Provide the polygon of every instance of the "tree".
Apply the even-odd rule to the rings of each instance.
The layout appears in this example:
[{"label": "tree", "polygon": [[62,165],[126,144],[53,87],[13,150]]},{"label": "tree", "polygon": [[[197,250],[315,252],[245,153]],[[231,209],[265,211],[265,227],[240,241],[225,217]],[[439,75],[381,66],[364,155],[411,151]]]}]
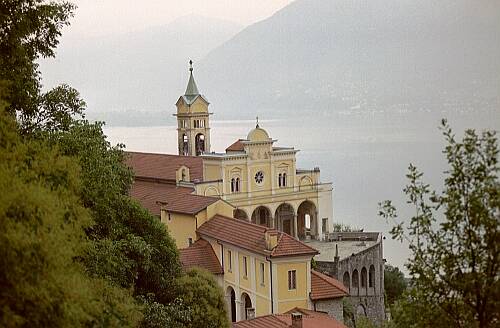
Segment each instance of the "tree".
[{"label": "tree", "polygon": [[386,304],[390,306],[398,299],[399,299],[407,287],[407,284],[403,273],[399,269],[398,267],[394,267],[390,265],[385,265],[384,278],[384,282],[385,296]]},{"label": "tree", "polygon": [[42,57],[53,57],[63,27],[69,24],[69,19],[73,14],[75,6],[69,2],[63,1],[28,0],[3,0],[0,5],[0,81],[4,81],[8,90],[5,96],[8,103],[7,110],[12,115],[17,115],[22,133],[28,133],[43,126],[49,128],[62,127],[68,127],[68,118],[72,115],[83,116],[84,103],[80,98],[78,92],[67,85],[63,85],[45,93],[41,93],[41,79],[36,60]]},{"label": "tree", "polygon": [[495,131],[485,131],[479,135],[473,130],[466,130],[462,140],[458,141],[446,121],[442,121],[442,129],[447,145],[444,150],[449,166],[445,174],[444,186],[441,192],[431,191],[430,186],[422,181],[423,174],[410,164],[408,175],[409,183],[404,190],[408,197],[408,201],[415,209],[415,215],[410,218],[407,225],[397,220],[396,210],[389,200],[382,204],[380,216],[397,222],[391,231],[392,237],[400,241],[407,240],[412,254],[407,264],[412,283],[412,290],[400,305],[406,313],[413,315],[406,323],[411,323],[411,327],[429,327],[429,319],[422,314],[431,314],[445,325],[456,327],[495,327],[499,326],[500,290],[500,187],[498,179],[498,145]]},{"label": "tree", "polygon": [[192,269],[177,280],[177,293],[184,303],[190,307],[192,315],[191,321],[185,324],[185,327],[193,328],[197,327],[216,328],[220,328],[229,327],[229,320],[225,310],[226,306],[222,289],[219,286],[212,275],[207,271],[199,269]]},{"label": "tree", "polygon": [[101,123],[90,123],[86,121],[75,121],[69,130],[56,133],[50,133],[48,139],[66,155],[77,159],[81,168],[82,188],[81,199],[85,207],[89,209],[93,220],[92,225],[86,229],[87,235],[92,242],[84,262],[90,274],[99,277],[104,277],[125,288],[133,288],[136,296],[154,295],[154,301],[166,305],[175,299],[174,286],[175,279],[180,276],[181,272],[178,252],[175,243],[162,223],[129,197],[128,193],[133,180],[132,173],[125,163],[125,155],[122,144],[112,147],[103,133]]},{"label": "tree", "polygon": [[57,150],[38,140],[25,140],[20,137],[15,121],[0,107],[0,190],[0,287],[0,327],[57,327],[80,326],[135,326],[141,318],[140,308],[129,291],[116,287],[101,278],[88,278],[79,260],[88,244],[84,231],[91,223],[90,213],[80,204],[79,195],[81,187],[78,164],[72,159],[61,155]]}]

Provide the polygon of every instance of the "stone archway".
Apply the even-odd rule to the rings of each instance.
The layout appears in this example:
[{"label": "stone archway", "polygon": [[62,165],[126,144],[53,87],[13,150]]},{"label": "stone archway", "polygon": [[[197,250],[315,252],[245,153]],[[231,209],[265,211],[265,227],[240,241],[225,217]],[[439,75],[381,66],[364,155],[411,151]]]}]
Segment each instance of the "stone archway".
[{"label": "stone archway", "polygon": [[270,211],[267,207],[263,206],[259,206],[253,211],[251,221],[253,223],[269,227],[271,227],[272,216]]},{"label": "stone archway", "polygon": [[242,312],[241,310],[242,316],[241,314],[241,319],[244,320],[252,319],[253,318],[249,316],[248,309],[253,309],[252,304],[250,296],[246,293],[244,291],[241,296],[241,306]]},{"label": "stone archway", "polygon": [[291,205],[287,203],[283,203],[276,209],[275,216],[278,230],[282,231],[292,236],[296,236],[296,218],[294,209]]},{"label": "stone archway", "polygon": [[226,297],[228,304],[228,314],[231,321],[232,322],[236,322],[236,295],[234,289],[230,286],[229,286],[226,291]]},{"label": "stone archway", "polygon": [[316,207],[314,203],[310,201],[303,201],[299,206],[297,212],[297,232],[298,238],[302,240],[307,239],[311,237],[318,239],[318,231],[317,212]]},{"label": "stone archway", "polygon": [[246,212],[242,209],[238,209],[240,208],[233,210],[233,216],[234,218],[243,220],[248,221],[248,216]]},{"label": "stone archway", "polygon": [[196,135],[195,140],[195,144],[196,154],[197,156],[203,154],[205,151],[205,136],[201,133],[200,133]]}]

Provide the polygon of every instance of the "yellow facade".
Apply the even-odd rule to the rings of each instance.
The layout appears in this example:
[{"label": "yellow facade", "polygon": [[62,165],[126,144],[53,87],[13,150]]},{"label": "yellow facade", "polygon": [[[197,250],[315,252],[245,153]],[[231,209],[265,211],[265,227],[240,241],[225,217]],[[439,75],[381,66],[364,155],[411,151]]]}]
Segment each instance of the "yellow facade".
[{"label": "yellow facade", "polygon": [[271,139],[263,128],[257,127],[250,132],[246,139],[240,139],[240,150],[232,150],[225,153],[204,153],[203,158],[203,168],[204,182],[196,183],[195,186],[197,195],[217,195],[231,203],[237,210],[234,215],[239,218],[280,230],[301,239],[308,238],[323,239],[326,232],[331,231],[333,222],[332,197],[332,183],[322,183],[320,179],[320,171],[316,168],[312,170],[301,170],[296,168],[296,157],[297,149],[274,146],[275,140]]},{"label": "yellow facade", "polygon": [[[231,292],[235,294],[237,320],[245,320],[245,307],[254,308],[256,317],[276,313],[283,313],[297,306],[304,308],[313,309],[308,300],[308,296],[311,290],[310,279],[311,257],[286,257],[275,260],[264,256],[208,237],[204,237],[212,246],[219,259],[224,271],[222,286],[225,293],[227,302],[229,303]],[[296,271],[296,288],[288,291],[288,273],[291,269]],[[245,295],[247,295],[251,304],[245,304]],[[245,258],[247,268],[245,276]],[[231,313],[229,304],[227,313]]]},{"label": "yellow facade", "polygon": [[189,247],[190,243],[196,241],[197,237],[196,233],[196,229],[215,215],[221,215],[231,217],[233,212],[234,207],[225,201],[221,200],[218,200],[196,214],[189,214],[173,212],[166,210],[162,210],[161,218],[161,222],[167,225],[171,235],[175,240],[178,249]]},{"label": "yellow facade", "polygon": [[[308,262],[284,262],[276,265],[277,269],[278,303],[278,312],[282,313],[294,308],[295,307],[308,308],[308,275],[310,278],[310,268],[308,271]],[[288,282],[288,276],[290,271],[295,271],[296,285],[294,289],[289,289]]]}]

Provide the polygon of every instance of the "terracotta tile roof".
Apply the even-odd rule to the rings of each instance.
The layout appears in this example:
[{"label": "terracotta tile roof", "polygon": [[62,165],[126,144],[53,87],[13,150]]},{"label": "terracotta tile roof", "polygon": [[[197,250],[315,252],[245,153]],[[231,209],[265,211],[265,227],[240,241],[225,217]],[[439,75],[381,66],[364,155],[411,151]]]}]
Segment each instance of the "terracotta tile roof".
[{"label": "terracotta tile roof", "polygon": [[[232,218],[217,215],[199,227],[197,231],[200,235],[210,237],[262,255],[273,257],[307,255],[313,255],[318,254],[318,251],[282,232],[259,225]],[[278,238],[278,244],[272,251],[267,249],[266,244],[266,232],[271,235],[276,235]]]},{"label": "terracotta tile roof", "polygon": [[181,187],[172,184],[160,183],[147,181],[135,180],[130,191],[130,196],[135,199],[144,207],[150,211],[154,215],[161,215],[161,206],[163,206],[169,211],[188,214],[195,214],[199,212],[220,199],[215,197],[208,197],[191,194],[193,192],[193,188]]},{"label": "terracotta tile roof", "polygon": [[136,177],[167,180],[176,180],[176,171],[183,165],[189,168],[190,177],[191,181],[199,180],[199,181],[203,180],[203,165],[201,157],[187,156],[134,152],[127,152],[126,164],[132,168]]},{"label": "terracotta tile roof", "polygon": [[319,252],[315,249],[297,240],[293,237],[285,233],[280,233],[277,246],[273,250],[271,256],[276,257],[286,256],[291,255],[296,255],[299,253],[305,253],[318,254]]},{"label": "terracotta tile roof", "polygon": [[347,328],[345,325],[324,313],[299,308],[295,308],[283,314],[278,314],[268,315],[249,320],[240,321],[232,324],[232,328],[288,328],[292,327],[292,313],[302,313],[302,328]]},{"label": "terracotta tile roof", "polygon": [[226,152],[231,151],[244,151],[244,144],[241,142],[245,139],[239,139],[236,141],[228,147],[226,148]]},{"label": "terracotta tile roof", "polygon": [[311,292],[310,297],[313,301],[317,300],[338,298],[343,297],[348,295],[348,291],[344,285],[339,281],[327,275],[321,273],[311,269]]},{"label": "terracotta tile roof", "polygon": [[210,272],[214,274],[223,274],[224,272],[222,267],[210,243],[202,239],[199,239],[189,247],[184,249],[179,249],[181,265],[184,270],[190,269],[194,267],[199,267],[205,269]]}]

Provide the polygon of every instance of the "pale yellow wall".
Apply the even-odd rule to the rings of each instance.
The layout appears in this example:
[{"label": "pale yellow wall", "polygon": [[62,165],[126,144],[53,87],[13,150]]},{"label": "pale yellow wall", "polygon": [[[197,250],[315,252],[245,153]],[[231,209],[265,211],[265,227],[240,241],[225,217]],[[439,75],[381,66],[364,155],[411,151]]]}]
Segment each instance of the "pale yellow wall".
[{"label": "pale yellow wall", "polygon": [[222,200],[218,200],[218,201],[212,204],[207,207],[207,216],[205,216],[209,219],[216,215],[220,215],[228,217],[232,217],[233,215],[233,211],[234,207],[228,203]]},{"label": "pale yellow wall", "polygon": [[[255,278],[256,288],[257,292],[264,294],[268,292],[270,284],[269,271],[269,265],[267,261],[263,261],[256,259],[255,262]],[[261,284],[261,276],[262,278],[261,271],[261,263],[264,263],[264,285]]]},{"label": "pale yellow wall", "polygon": [[[236,283],[235,277],[236,269],[236,265],[238,265],[237,257],[237,253],[232,249],[226,245],[224,245],[224,279],[229,282],[234,283],[232,284]],[[228,254],[229,249],[230,251],[231,249],[232,264],[232,268],[230,269]]]},{"label": "pale yellow wall", "polygon": [[308,304],[307,300],[298,300],[294,301],[290,301],[282,302],[278,303],[278,313],[283,313],[288,311],[296,307],[307,309],[308,308]]},{"label": "pale yellow wall", "polygon": [[204,181],[212,181],[222,179],[221,172],[221,162],[217,162],[213,163],[212,161],[209,163],[205,163],[205,160],[204,162]]},{"label": "pale yellow wall", "polygon": [[[252,259],[250,255],[246,254],[239,253],[238,255],[240,279],[240,286],[247,289],[251,289],[251,280],[254,276],[251,271],[251,261]],[[243,258],[246,257],[247,261],[248,274],[245,278],[244,266],[244,262]]]},{"label": "pale yellow wall", "polygon": [[255,307],[256,311],[256,316],[261,316],[270,314],[270,300],[265,298],[258,295],[256,297]]},{"label": "pale yellow wall", "polygon": [[164,212],[166,213],[162,217],[162,222],[166,224],[169,230],[170,234],[175,240],[177,248],[181,249],[189,246],[188,242],[188,238],[192,238],[194,242],[196,239],[196,224],[194,216],[190,215],[175,213],[170,213],[170,221],[168,218],[168,212]]},{"label": "pale yellow wall", "polygon": [[[276,266],[278,280],[277,283],[278,294],[277,292],[278,310],[280,313],[285,312],[297,306],[304,308],[308,308],[308,290],[311,287],[308,287],[307,270],[307,261],[302,261],[304,262],[279,263]],[[288,290],[288,271],[296,269],[296,289],[292,290]]]}]

